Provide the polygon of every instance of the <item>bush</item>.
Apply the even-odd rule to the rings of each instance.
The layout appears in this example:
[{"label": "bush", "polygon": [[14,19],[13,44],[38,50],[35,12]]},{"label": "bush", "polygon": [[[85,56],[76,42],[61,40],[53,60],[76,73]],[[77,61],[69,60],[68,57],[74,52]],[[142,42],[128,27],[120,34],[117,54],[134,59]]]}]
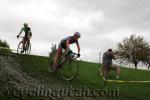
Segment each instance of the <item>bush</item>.
[{"label": "bush", "polygon": [[0,54],[10,53],[11,51],[9,46],[6,40],[2,41],[0,38]]},{"label": "bush", "polygon": [[52,43],[51,52],[49,52],[49,58],[50,60],[54,60],[54,57],[57,51],[56,47],[56,43],[55,45],[53,44]]}]

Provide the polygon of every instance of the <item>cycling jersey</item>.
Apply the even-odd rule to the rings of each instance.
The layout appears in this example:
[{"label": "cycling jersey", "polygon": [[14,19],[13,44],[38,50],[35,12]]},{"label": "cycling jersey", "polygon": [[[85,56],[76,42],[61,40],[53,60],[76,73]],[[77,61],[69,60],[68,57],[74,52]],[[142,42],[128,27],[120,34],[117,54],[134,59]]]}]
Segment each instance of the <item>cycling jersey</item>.
[{"label": "cycling jersey", "polygon": [[20,33],[22,33],[24,30],[25,34],[25,37],[29,37],[27,36],[32,35],[30,27],[24,27],[22,28]]},{"label": "cycling jersey", "polygon": [[73,36],[69,36],[69,37],[62,39],[60,43],[58,48],[62,48],[66,49],[67,47],[66,43],[69,38],[69,44],[73,44],[74,43],[78,44],[78,40],[74,39]]}]

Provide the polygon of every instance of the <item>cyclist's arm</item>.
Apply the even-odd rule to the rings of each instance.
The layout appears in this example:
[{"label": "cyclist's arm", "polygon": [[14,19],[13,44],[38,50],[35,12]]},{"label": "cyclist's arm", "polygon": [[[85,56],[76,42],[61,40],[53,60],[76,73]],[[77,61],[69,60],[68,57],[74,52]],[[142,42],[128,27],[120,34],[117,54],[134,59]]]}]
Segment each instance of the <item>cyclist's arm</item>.
[{"label": "cyclist's arm", "polygon": [[116,59],[115,54],[112,52],[112,57],[115,61]]},{"label": "cyclist's arm", "polygon": [[32,32],[30,31],[28,31],[28,35],[31,36],[32,36]]},{"label": "cyclist's arm", "polygon": [[22,28],[20,32],[19,33],[20,36],[21,34],[22,33],[24,29]]},{"label": "cyclist's arm", "polygon": [[116,57],[114,55],[113,59],[116,60]]},{"label": "cyclist's arm", "polygon": [[80,46],[78,42],[77,41],[76,46],[77,44],[78,54],[80,54]]},{"label": "cyclist's arm", "polygon": [[32,36],[31,28],[29,27],[28,35],[31,36]]}]

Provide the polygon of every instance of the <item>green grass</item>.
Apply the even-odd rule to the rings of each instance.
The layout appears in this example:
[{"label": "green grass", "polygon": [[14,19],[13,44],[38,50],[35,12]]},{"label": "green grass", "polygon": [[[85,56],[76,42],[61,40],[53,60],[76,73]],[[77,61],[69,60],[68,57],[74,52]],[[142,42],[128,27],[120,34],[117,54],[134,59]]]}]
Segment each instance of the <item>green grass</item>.
[{"label": "green grass", "polygon": [[[72,86],[77,88],[80,87],[85,86],[89,88],[99,89],[106,88],[112,88],[110,89],[116,88],[114,89],[119,88],[120,94],[119,95],[120,100],[141,100],[141,99],[145,100],[149,100],[150,98],[150,83],[126,83],[108,82],[107,81],[106,86],[105,88],[103,82],[102,78],[98,72],[99,66],[99,65],[95,63],[85,62],[83,61],[82,63],[80,60],[79,65],[80,69],[76,79],[72,81],[65,81],[60,78],[59,74],[55,75],[51,75],[48,71],[47,69],[48,63],[48,59],[47,57],[35,56],[20,55],[17,59],[23,67],[22,66],[23,71],[25,71],[29,75],[50,85],[53,83],[58,83],[62,84],[66,86]],[[125,80],[144,81],[150,81],[150,72],[148,71],[138,70],[126,68],[121,67],[121,73],[120,80]],[[113,72],[111,72],[110,79],[115,79],[115,73]],[[106,96],[105,98],[107,99]],[[19,57],[19,61],[18,59]]]}]

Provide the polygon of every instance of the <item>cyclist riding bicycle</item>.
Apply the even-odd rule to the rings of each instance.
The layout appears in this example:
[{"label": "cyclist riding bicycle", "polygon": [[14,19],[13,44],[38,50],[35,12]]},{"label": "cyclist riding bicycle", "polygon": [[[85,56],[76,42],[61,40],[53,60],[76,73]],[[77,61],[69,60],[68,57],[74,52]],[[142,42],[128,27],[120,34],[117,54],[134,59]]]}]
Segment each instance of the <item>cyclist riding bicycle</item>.
[{"label": "cyclist riding bicycle", "polygon": [[58,60],[58,59],[61,55],[62,51],[63,48],[67,54],[70,50],[70,49],[69,45],[75,43],[76,43],[78,51],[78,57],[80,57],[80,46],[78,42],[78,40],[81,36],[82,35],[78,32],[75,32],[73,36],[70,36],[61,40],[61,42],[59,44],[57,52],[54,60],[53,68],[55,71],[60,68],[59,67],[57,64]]},{"label": "cyclist riding bicycle", "polygon": [[17,34],[17,38],[19,38],[19,37],[24,30],[25,34],[25,35],[23,39],[23,48],[22,46],[23,50],[20,52],[23,53],[25,48],[25,45],[26,41],[29,45],[30,41],[30,40],[32,36],[31,28],[27,26],[29,25],[26,23],[23,24],[24,26],[21,30],[19,34],[18,36]]}]

